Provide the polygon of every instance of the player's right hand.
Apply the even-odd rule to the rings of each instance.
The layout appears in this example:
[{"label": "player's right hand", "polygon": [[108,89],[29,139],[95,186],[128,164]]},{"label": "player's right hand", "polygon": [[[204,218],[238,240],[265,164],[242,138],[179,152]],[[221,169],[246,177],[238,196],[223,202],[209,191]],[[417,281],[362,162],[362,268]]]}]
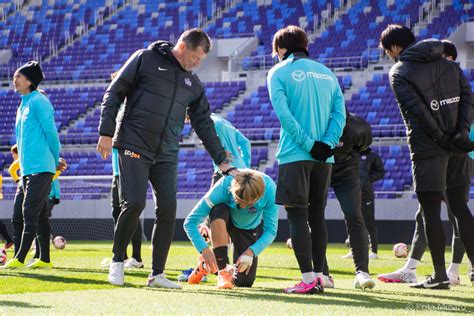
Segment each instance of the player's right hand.
[{"label": "player's right hand", "polygon": [[212,273],[216,273],[218,271],[217,262],[215,256],[213,252],[210,248],[205,248],[202,252],[202,256],[206,264],[206,265],[208,272]]},{"label": "player's right hand", "polygon": [[112,137],[106,136],[100,136],[97,145],[97,152],[99,152],[99,153],[104,160],[108,158],[110,156],[112,149]]}]

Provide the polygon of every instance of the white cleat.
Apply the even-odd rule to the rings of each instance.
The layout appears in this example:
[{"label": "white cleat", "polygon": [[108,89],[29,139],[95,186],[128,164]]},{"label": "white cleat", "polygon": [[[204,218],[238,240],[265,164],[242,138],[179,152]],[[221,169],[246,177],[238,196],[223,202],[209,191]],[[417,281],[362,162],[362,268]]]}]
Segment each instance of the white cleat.
[{"label": "white cleat", "polygon": [[371,279],[369,274],[365,272],[360,271],[356,273],[356,276],[354,282],[354,287],[357,289],[373,289],[375,286],[375,281],[372,279]]},{"label": "white cleat", "polygon": [[451,273],[447,273],[448,278],[450,282],[451,287],[452,286],[456,286],[461,284],[460,279],[459,275],[458,275]]},{"label": "white cleat", "polygon": [[370,260],[374,260],[379,259],[378,254],[373,252],[371,252],[368,257]]},{"label": "white cleat", "polygon": [[334,280],[333,280],[332,276],[322,275],[323,283],[323,287],[326,288],[335,288]]},{"label": "white cleat", "polygon": [[109,266],[109,272],[108,279],[109,283],[113,285],[122,286],[124,283],[124,263],[122,262],[111,262]]},{"label": "white cleat", "polygon": [[352,259],[353,257],[353,255],[351,251],[349,251],[348,254],[347,254],[343,256],[341,256],[341,259]]},{"label": "white cleat", "polygon": [[144,266],[143,262],[139,261],[132,257],[125,261],[124,266],[125,269],[144,268]]},{"label": "white cleat", "polygon": [[386,274],[381,274],[377,277],[380,281],[388,283],[417,283],[417,280],[416,269],[399,269],[394,272]]},{"label": "white cleat", "polygon": [[167,279],[164,273],[154,276],[151,275],[151,273],[148,277],[147,286],[153,288],[161,288],[178,289],[182,289],[182,286],[171,281]]}]

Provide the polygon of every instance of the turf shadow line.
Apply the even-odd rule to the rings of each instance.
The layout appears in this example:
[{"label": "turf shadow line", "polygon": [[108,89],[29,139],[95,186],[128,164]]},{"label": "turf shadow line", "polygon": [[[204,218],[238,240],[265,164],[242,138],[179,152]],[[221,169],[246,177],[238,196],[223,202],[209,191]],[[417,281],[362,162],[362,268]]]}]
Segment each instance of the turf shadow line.
[{"label": "turf shadow line", "polygon": [[68,276],[64,277],[60,276],[52,275],[34,274],[30,273],[18,272],[17,276],[31,278],[40,280],[45,281],[58,282],[67,283],[90,284],[110,284],[105,280],[103,281],[99,280],[83,278],[84,277],[78,278]]},{"label": "turf shadow line", "polygon": [[8,306],[20,308],[51,308],[51,306],[41,305],[36,305],[29,303],[17,301],[4,301],[0,300],[0,307],[6,307]]}]

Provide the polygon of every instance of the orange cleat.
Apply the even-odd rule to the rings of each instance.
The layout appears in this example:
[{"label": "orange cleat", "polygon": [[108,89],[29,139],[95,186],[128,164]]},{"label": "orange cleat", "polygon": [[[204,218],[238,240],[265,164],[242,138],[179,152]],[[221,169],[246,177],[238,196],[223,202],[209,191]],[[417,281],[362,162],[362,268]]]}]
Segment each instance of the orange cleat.
[{"label": "orange cleat", "polygon": [[189,276],[188,279],[188,283],[191,284],[200,284],[204,276],[205,276],[209,273],[208,272],[205,267],[205,263],[203,259],[202,255],[200,255],[198,261],[197,267],[194,270]]},{"label": "orange cleat", "polygon": [[233,280],[235,275],[236,271],[234,267],[230,265],[227,265],[226,269],[219,270],[218,275],[217,288],[220,289],[232,289],[234,286]]}]

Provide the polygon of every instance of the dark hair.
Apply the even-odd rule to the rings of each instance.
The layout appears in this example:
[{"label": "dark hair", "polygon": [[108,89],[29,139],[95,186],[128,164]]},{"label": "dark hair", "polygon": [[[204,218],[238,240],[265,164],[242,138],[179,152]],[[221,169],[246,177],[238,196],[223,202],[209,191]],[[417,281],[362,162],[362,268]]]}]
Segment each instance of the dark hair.
[{"label": "dark hair", "polygon": [[277,54],[277,49],[286,49],[289,51],[294,51],[298,49],[307,49],[308,45],[308,39],[307,35],[303,29],[294,25],[290,25],[285,28],[280,29],[275,33],[272,44],[273,55]]},{"label": "dark hair", "polygon": [[18,154],[18,149],[17,144],[15,144],[11,147],[10,151],[13,153]]},{"label": "dark hair", "polygon": [[202,48],[206,54],[209,53],[211,46],[211,41],[209,37],[202,29],[198,28],[193,28],[182,33],[178,41],[178,42],[182,42],[186,43],[187,48],[191,50],[195,50],[199,47],[203,47]]},{"label": "dark hair", "polygon": [[446,57],[450,56],[454,60],[456,60],[458,55],[457,52],[456,46],[450,41],[446,39],[445,39],[441,41],[443,44],[443,53]]},{"label": "dark hair", "polygon": [[404,26],[397,24],[390,24],[381,34],[380,41],[380,45],[385,49],[391,50],[392,46],[398,46],[403,49],[404,49],[414,43],[416,40],[414,35],[410,29]]}]

